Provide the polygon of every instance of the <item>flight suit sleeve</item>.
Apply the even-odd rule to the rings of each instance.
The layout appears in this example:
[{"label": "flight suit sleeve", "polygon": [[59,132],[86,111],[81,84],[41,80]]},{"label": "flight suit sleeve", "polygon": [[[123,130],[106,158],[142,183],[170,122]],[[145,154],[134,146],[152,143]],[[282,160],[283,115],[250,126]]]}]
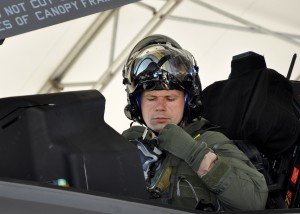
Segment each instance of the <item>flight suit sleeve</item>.
[{"label": "flight suit sleeve", "polygon": [[233,144],[222,134],[218,132],[207,131],[202,136],[197,139],[199,141],[206,142],[208,146],[217,154],[218,159],[215,163],[214,167],[205,175],[201,178],[210,191],[214,192],[219,200],[226,210],[261,210],[265,208],[268,195],[268,188],[264,176],[253,166],[248,157]]}]

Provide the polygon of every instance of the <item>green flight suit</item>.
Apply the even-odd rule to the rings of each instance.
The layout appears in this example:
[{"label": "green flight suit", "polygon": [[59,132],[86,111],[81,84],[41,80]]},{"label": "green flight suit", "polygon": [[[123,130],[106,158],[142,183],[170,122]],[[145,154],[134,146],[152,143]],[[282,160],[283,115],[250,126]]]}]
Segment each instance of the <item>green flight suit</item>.
[{"label": "green flight suit", "polygon": [[[231,211],[252,210],[261,210],[265,208],[268,194],[268,188],[264,176],[259,172],[256,169],[245,154],[238,149],[234,144],[230,143],[229,139],[221,133],[207,130],[199,136],[203,129],[209,124],[204,118],[189,125],[184,130],[193,137],[197,136],[197,142],[205,142],[210,149],[217,155],[218,159],[212,169],[205,175],[200,177],[192,170],[190,166],[182,160],[167,152],[161,168],[156,174],[152,180],[160,179],[161,175],[163,174],[163,170],[170,169],[169,184],[163,191],[160,199],[155,199],[162,203],[171,204],[179,208],[190,209],[195,209],[198,204],[206,206],[213,205],[214,211],[219,210]],[[145,129],[143,126],[133,126],[121,134],[128,140],[133,140],[141,136]]]}]

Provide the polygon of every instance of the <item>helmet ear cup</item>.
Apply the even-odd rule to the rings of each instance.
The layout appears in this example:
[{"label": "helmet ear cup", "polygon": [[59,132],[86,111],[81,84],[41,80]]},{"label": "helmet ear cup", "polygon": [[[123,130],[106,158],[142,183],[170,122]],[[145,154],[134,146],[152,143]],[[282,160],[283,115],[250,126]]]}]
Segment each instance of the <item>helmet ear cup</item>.
[{"label": "helmet ear cup", "polygon": [[136,95],[130,94],[128,98],[128,103],[125,107],[124,110],[125,116],[129,119],[137,122],[142,123],[144,122],[142,117],[140,105],[140,94],[134,94]]},{"label": "helmet ear cup", "polygon": [[187,114],[188,118],[187,117],[188,121],[191,121],[196,118],[200,118],[203,112],[203,107],[202,102],[200,98],[196,99],[194,99],[189,102],[188,105],[188,116]]},{"label": "helmet ear cup", "polygon": [[129,120],[133,120],[135,117],[136,113],[136,109],[130,104],[129,104],[125,106],[124,111],[125,115]]}]

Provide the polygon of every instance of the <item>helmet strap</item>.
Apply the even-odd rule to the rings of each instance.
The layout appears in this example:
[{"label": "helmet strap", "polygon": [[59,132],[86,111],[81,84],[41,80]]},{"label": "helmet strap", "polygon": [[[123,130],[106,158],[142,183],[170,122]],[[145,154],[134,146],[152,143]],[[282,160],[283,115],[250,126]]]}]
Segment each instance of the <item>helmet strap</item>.
[{"label": "helmet strap", "polygon": [[140,111],[142,110],[141,107],[141,93],[137,93],[136,95],[136,99],[137,105]]}]

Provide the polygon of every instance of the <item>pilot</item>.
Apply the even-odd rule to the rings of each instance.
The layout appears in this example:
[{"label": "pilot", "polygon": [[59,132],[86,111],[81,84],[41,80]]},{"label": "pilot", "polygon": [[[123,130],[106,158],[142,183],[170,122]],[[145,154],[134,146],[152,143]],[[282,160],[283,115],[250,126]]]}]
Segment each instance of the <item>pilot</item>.
[{"label": "pilot", "polygon": [[123,82],[126,86],[128,104],[125,108],[126,117],[141,125],[133,125],[121,134],[130,141],[148,142],[143,144],[150,154],[157,157],[148,167],[144,167],[145,178],[151,199],[162,204],[169,204],[178,208],[189,209],[195,209],[207,211],[240,211],[261,210],[265,208],[268,195],[268,188],[264,177],[253,165],[245,154],[241,151],[224,135],[216,130],[215,126],[201,116],[202,108],[201,97],[202,90],[196,62],[192,54],[185,50],[173,39],[164,35],[149,35],[137,43],[131,52],[124,66],[123,73]]}]

